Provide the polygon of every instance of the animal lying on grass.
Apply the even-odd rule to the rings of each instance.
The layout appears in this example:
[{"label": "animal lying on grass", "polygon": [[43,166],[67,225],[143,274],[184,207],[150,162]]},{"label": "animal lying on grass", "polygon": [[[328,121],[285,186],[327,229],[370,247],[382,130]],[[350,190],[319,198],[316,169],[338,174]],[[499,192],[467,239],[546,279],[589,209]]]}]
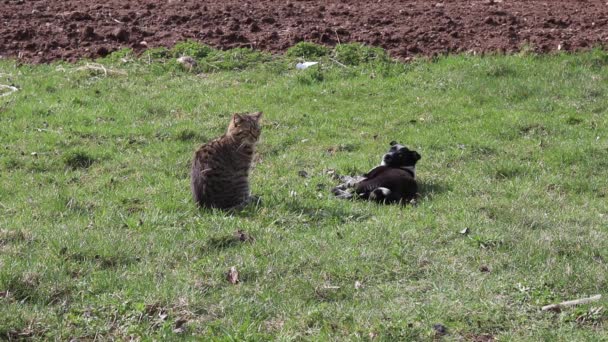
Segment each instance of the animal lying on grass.
[{"label": "animal lying on grass", "polygon": [[411,150],[404,146],[392,141],[388,152],[384,154],[382,159],[381,164],[362,176],[354,177],[348,177],[344,182],[331,190],[338,198],[346,199],[357,198],[371,200],[382,203],[399,203],[406,204],[417,197],[418,187],[415,178],[415,164],[422,158],[418,152]]}]

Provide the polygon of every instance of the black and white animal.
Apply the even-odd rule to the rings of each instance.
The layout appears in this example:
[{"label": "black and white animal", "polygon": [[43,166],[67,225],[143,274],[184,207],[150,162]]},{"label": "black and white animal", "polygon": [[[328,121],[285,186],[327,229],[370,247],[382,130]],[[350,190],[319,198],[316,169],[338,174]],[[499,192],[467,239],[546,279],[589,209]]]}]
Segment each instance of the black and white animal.
[{"label": "black and white animal", "polygon": [[346,177],[345,182],[334,188],[332,192],[339,198],[349,199],[353,197],[385,203],[394,203],[396,202],[407,203],[417,196],[418,188],[415,178],[416,174],[415,168],[417,161],[422,158],[418,152],[411,150],[404,146],[392,140],[389,151],[382,158],[381,164],[362,176],[356,177]]}]

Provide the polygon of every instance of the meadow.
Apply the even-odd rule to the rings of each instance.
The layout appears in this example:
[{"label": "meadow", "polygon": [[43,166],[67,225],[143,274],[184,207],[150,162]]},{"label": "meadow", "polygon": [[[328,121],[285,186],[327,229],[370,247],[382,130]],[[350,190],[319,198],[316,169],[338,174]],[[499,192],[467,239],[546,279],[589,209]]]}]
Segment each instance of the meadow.
[{"label": "meadow", "polygon": [[[0,82],[19,90],[0,89],[0,190],[0,338],[11,340],[178,339],[241,340],[563,340],[608,340],[606,304],[608,281],[608,54],[601,50],[572,54],[462,55],[415,59],[405,64],[390,60],[381,50],[345,44],[332,51],[310,45],[297,46],[281,57],[240,49],[223,52],[185,42],[172,50],[156,50],[137,57],[124,50],[104,59],[73,64],[28,65],[0,59]],[[192,201],[189,186],[189,166],[193,151],[201,144],[223,133],[233,112],[264,111],[263,132],[251,178],[253,192],[263,200],[235,213],[198,209]],[[400,206],[334,199],[329,189],[339,183],[335,176],[361,174],[376,166],[393,139],[421,153],[417,169],[421,195],[416,205]],[[604,295],[600,301],[555,312],[540,311],[543,305],[595,295]],[[178,54],[194,55],[199,64],[189,71],[174,62]],[[306,70],[295,70],[295,64],[302,56],[322,62]],[[225,275],[232,266],[239,271],[239,283],[230,284]]]}]

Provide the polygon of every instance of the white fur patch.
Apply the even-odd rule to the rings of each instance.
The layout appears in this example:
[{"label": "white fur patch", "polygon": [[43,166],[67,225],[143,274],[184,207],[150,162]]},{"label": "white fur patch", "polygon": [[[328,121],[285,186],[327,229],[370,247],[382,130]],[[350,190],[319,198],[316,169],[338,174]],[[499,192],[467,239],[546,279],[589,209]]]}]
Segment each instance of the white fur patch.
[{"label": "white fur patch", "polygon": [[390,154],[384,154],[382,157],[381,163],[380,166],[386,166],[385,157],[389,155]]},{"label": "white fur patch", "polygon": [[385,197],[389,195],[391,192],[391,190],[387,188],[383,187],[379,187],[375,190],[380,190]]}]

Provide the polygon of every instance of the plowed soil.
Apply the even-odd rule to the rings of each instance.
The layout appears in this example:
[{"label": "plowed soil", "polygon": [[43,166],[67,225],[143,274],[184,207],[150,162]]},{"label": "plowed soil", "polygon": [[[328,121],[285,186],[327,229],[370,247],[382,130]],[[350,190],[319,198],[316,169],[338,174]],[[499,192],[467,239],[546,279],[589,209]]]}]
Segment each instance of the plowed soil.
[{"label": "plowed soil", "polygon": [[84,57],[98,57],[123,47],[130,47],[139,52],[147,47],[171,46],[178,41],[192,39],[223,49],[234,47],[250,47],[272,52],[281,52],[296,43],[303,40],[329,45],[355,41],[385,48],[395,57],[404,58],[416,55],[429,55],[460,52],[516,52],[524,46],[540,52],[586,49],[595,46],[604,46],[608,41],[608,5],[605,0],[449,0],[441,1],[419,0],[341,0],[312,1],[260,0],[255,1],[213,0],[206,1],[186,0],[93,1],[81,0],[0,0],[0,56],[38,63],[61,59],[71,61]]}]

